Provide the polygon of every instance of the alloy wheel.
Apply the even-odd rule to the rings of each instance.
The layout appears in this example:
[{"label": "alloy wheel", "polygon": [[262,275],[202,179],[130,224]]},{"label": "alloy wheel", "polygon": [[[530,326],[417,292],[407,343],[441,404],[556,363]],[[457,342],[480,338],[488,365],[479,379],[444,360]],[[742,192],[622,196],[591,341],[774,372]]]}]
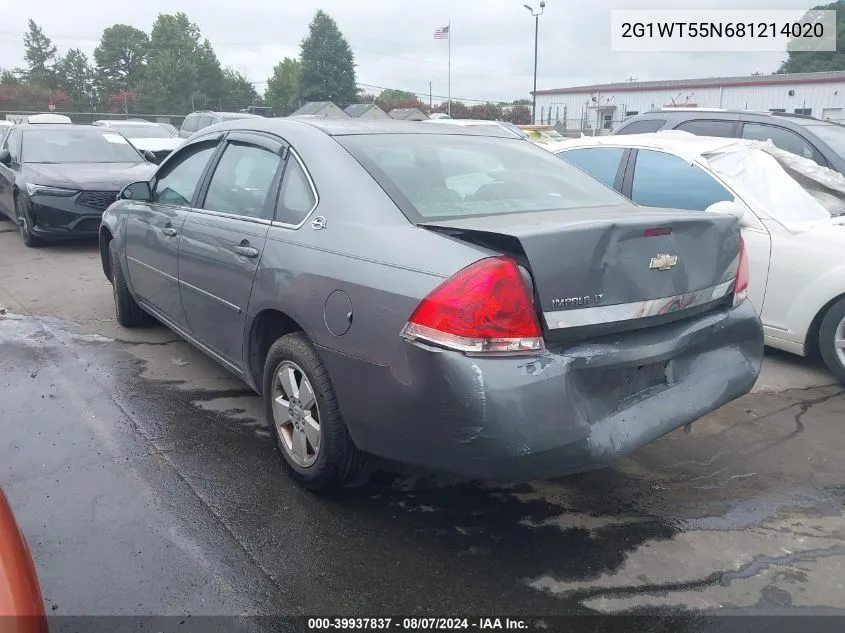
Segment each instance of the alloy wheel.
[{"label": "alloy wheel", "polygon": [[845,317],[842,317],[834,332],[834,346],[836,355],[840,363],[845,367]]},{"label": "alloy wheel", "polygon": [[298,465],[306,468],[314,464],[319,453],[321,435],[320,418],[315,393],[309,379],[298,365],[290,361],[283,361],[276,369],[273,380],[272,399],[272,406],[274,421],[278,436],[287,455]]}]

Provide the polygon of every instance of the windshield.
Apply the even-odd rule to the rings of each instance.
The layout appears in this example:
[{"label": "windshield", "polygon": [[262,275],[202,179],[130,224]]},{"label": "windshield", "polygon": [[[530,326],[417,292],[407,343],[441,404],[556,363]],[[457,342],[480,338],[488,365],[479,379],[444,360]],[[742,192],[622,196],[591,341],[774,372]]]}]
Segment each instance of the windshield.
[{"label": "windshield", "polygon": [[28,163],[142,163],[144,159],[123,136],[107,129],[69,129],[58,129],[26,130],[23,135],[21,162]]},{"label": "windshield", "polygon": [[612,205],[636,206],[608,187],[548,152],[522,140],[493,137],[431,134],[385,134],[381,135],[351,135],[336,138],[364,167],[391,197],[410,220],[415,223],[433,220]]},{"label": "windshield", "polygon": [[521,138],[526,139],[529,137],[524,131],[514,124],[510,122],[503,121],[498,124],[513,132]]},{"label": "windshield", "polygon": [[730,185],[736,189],[742,199],[774,218],[785,223],[804,222],[831,218],[832,214],[812,195],[788,173],[774,157],[761,150],[748,148],[741,151],[734,151],[709,157],[709,164],[714,171],[724,177]]},{"label": "windshield", "polygon": [[845,127],[841,127],[836,125],[831,125],[820,124],[816,125],[804,125],[819,137],[833,149],[840,156],[845,157]]},{"label": "windshield", "polygon": [[155,124],[147,125],[132,125],[110,124],[109,128],[118,132],[124,136],[131,139],[142,138],[172,138],[165,129]]}]

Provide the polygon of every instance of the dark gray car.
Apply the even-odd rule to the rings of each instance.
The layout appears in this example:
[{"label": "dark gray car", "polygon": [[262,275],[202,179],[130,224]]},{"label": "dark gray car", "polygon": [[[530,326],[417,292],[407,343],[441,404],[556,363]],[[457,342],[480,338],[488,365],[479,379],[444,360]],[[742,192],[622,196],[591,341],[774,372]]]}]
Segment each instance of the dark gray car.
[{"label": "dark gray car", "polygon": [[314,489],[336,486],[359,474],[366,453],[478,478],[521,480],[570,473],[604,465],[748,392],[758,376],[763,350],[761,325],[745,294],[747,271],[737,218],[726,215],[643,209],[546,151],[503,131],[497,136],[467,127],[384,121],[253,119],[223,123],[203,131],[169,157],[152,180],[129,185],[103,217],[100,240],[104,272],[112,282],[118,322],[126,326],[140,325],[151,314],[232,371],[264,397],[266,418],[283,460],[296,480]]},{"label": "dark gray car", "polygon": [[196,111],[187,115],[182,124],[179,132],[180,138],[187,138],[196,132],[212,125],[227,121],[251,118],[261,118],[260,115],[242,112],[224,112],[202,111]]},{"label": "dark gray car", "polygon": [[752,139],[764,141],[768,139],[782,149],[813,160],[821,165],[835,170],[845,175],[845,126],[807,116],[782,112],[756,112],[752,111],[685,108],[664,108],[631,117],[618,126],[611,135],[647,133],[663,130],[681,130],[703,136]]}]

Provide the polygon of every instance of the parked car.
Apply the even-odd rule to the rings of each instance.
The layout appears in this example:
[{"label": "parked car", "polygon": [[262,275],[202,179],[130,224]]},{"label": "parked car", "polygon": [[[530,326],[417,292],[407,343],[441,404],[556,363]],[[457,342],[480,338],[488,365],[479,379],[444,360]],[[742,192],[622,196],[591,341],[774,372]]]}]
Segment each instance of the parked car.
[{"label": "parked car", "polygon": [[0,619],[6,622],[4,630],[26,633],[47,633],[48,629],[41,590],[36,571],[26,539],[19,527],[4,492],[0,488]]},{"label": "parked car", "polygon": [[72,124],[72,121],[69,116],[50,113],[39,114],[31,115],[26,118],[26,123],[31,124]]},{"label": "parked car", "polygon": [[172,125],[168,123],[157,123],[173,137],[180,137],[179,129]]},{"label": "parked car", "polygon": [[4,120],[0,120],[0,147],[2,147],[2,143],[4,142],[7,135],[11,129],[14,125],[14,123],[10,121]]},{"label": "parked car", "polygon": [[553,126],[539,125],[520,125],[519,128],[534,142],[540,145],[545,145],[550,143],[559,142],[566,138],[556,130]]},{"label": "parked car", "polygon": [[818,164],[835,170],[845,176],[845,126],[834,122],[822,120],[807,116],[782,112],[767,112],[698,108],[663,108],[631,117],[618,126],[610,135],[625,135],[655,132],[663,130],[680,130],[703,136],[747,139],[764,141],[771,140],[774,145],[782,149],[812,160]]},{"label": "parked car", "polygon": [[119,192],[126,184],[151,175],[155,169],[122,135],[113,131],[90,126],[59,124],[23,124],[13,127],[0,148],[0,211],[18,223],[21,236],[26,246],[36,246],[48,241],[97,235],[102,213],[116,199]]},{"label": "parked car", "polygon": [[671,131],[648,134],[574,139],[549,148],[566,161],[582,169],[637,203],[651,207],[732,212],[742,216],[742,233],[748,252],[751,277],[748,293],[750,301],[761,315],[767,345],[803,356],[819,351],[832,373],[845,382],[845,259],[845,176],[763,142],[697,136]]},{"label": "parked car", "polygon": [[236,120],[250,118],[266,118],[259,115],[242,112],[226,112],[196,111],[188,115],[183,122],[180,131],[180,138],[188,138],[197,131],[218,123],[225,121]]},{"label": "parked car", "polygon": [[507,132],[413,122],[262,118],[223,123],[201,131],[167,159],[152,178],[128,185],[103,217],[99,244],[105,276],[112,282],[117,320],[126,327],[137,326],[152,315],[263,393],[265,416],[282,458],[295,479],[314,490],[337,486],[359,474],[367,453],[478,478],[525,480],[600,467],[746,393],[756,381],[763,357],[762,327],[752,305],[745,300],[748,277],[738,218],[726,215],[643,209],[548,152]]},{"label": "parked car", "polygon": [[182,143],[182,139],[178,137],[175,138],[159,124],[151,122],[131,120],[97,120],[92,125],[110,128],[121,134],[126,138],[142,153],[151,152],[150,162],[159,164],[175,149]]},{"label": "parked car", "polygon": [[447,117],[431,118],[421,121],[428,124],[432,123],[465,126],[490,127],[508,130],[518,137],[524,139],[529,139],[529,135],[515,124],[505,121],[484,120],[474,119],[452,119]]}]

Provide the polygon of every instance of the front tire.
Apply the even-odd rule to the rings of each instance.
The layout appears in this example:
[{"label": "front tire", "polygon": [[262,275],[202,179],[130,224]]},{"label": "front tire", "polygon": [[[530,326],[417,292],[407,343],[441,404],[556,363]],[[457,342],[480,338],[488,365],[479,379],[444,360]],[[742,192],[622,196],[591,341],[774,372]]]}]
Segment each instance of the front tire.
[{"label": "front tire", "polygon": [[136,327],[145,324],[148,320],[148,316],[138,304],[129,291],[119,258],[115,241],[111,240],[108,247],[111,272],[112,276],[112,284],[116,318],[119,324],[128,328]]},{"label": "front tire", "polygon": [[32,233],[31,221],[28,209],[28,205],[19,194],[15,199],[15,213],[20,235],[24,244],[28,247],[33,248],[43,245],[43,241]]},{"label": "front tire", "polygon": [[845,383],[845,296],[830,307],[821,323],[819,333],[819,350],[825,363],[833,374],[841,381]]},{"label": "front tire", "polygon": [[270,349],[265,362],[263,381],[263,397],[266,420],[280,455],[292,478],[301,485],[313,491],[322,491],[336,488],[354,480],[363,472],[366,462],[365,455],[355,446],[343,420],[329,375],[308,338],[301,331],[280,337]]}]

